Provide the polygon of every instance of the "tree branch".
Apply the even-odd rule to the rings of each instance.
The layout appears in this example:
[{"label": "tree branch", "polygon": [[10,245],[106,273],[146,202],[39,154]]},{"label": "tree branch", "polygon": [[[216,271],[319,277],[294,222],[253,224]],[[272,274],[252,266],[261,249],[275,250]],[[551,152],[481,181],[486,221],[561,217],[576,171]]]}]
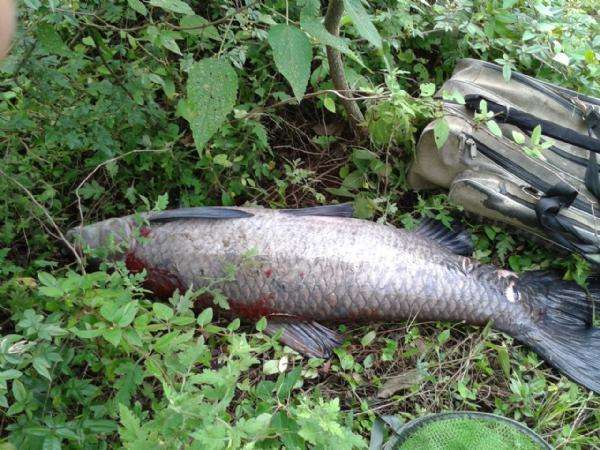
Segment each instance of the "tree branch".
[{"label": "tree branch", "polygon": [[[335,89],[341,92],[351,92],[345,76],[342,57],[339,51],[333,47],[327,46],[326,49],[330,69],[330,73]],[[344,5],[343,0],[329,0],[328,8],[325,16],[324,25],[328,32],[335,36],[339,36],[340,26],[340,22],[344,9]],[[341,101],[348,115],[351,126],[357,134],[365,134],[361,128],[364,121],[364,117],[356,102],[349,99],[342,98]]]}]

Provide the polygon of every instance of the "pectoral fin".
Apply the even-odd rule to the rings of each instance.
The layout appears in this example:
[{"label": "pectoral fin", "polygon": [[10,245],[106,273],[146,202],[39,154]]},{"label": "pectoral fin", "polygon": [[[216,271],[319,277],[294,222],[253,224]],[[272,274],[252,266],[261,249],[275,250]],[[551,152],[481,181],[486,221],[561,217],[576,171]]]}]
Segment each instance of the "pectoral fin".
[{"label": "pectoral fin", "polygon": [[264,332],[272,336],[281,331],[283,332],[280,338],[281,342],[305,356],[323,358],[328,358],[331,356],[333,349],[342,343],[342,337],[334,331],[316,322],[283,322],[270,320]]}]

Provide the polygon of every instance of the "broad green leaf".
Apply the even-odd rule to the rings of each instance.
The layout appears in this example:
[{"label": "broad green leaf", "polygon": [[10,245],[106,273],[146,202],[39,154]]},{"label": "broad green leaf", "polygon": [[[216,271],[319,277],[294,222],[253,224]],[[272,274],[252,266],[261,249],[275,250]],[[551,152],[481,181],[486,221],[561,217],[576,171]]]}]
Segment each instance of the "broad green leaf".
[{"label": "broad green leaf", "polygon": [[359,34],[370,42],[375,48],[382,48],[382,40],[379,33],[373,24],[370,17],[361,2],[361,0],[344,0],[345,8]]},{"label": "broad green leaf", "polygon": [[144,16],[146,16],[148,12],[146,6],[139,0],[127,0],[129,7],[138,13]]},{"label": "broad green leaf", "polygon": [[198,151],[201,151],[212,136],[224,122],[228,113],[233,109],[237,97],[238,79],[236,73],[227,60],[207,58],[195,63],[190,70],[187,85],[187,97],[183,105],[183,117],[189,122]]},{"label": "broad green leaf", "polygon": [[328,32],[319,18],[306,18],[301,20],[300,25],[302,29],[321,44],[324,45],[329,46],[350,57],[360,64],[364,66],[363,62],[358,55],[349,48],[349,42],[347,39],[335,36]]},{"label": "broad green leaf", "polygon": [[437,121],[434,127],[434,140],[438,149],[442,148],[446,142],[449,136],[449,126],[446,120],[443,118]]},{"label": "broad green leaf", "polygon": [[150,0],[149,3],[151,5],[162,9],[170,12],[189,15],[193,15],[194,13],[193,9],[189,5],[183,1],[179,0]]},{"label": "broad green leaf", "polygon": [[305,33],[293,26],[284,24],[279,24],[270,28],[268,35],[268,41],[273,51],[273,55],[276,67],[290,84],[297,100],[301,101],[304,95],[309,79],[312,56],[312,49],[308,38]]}]

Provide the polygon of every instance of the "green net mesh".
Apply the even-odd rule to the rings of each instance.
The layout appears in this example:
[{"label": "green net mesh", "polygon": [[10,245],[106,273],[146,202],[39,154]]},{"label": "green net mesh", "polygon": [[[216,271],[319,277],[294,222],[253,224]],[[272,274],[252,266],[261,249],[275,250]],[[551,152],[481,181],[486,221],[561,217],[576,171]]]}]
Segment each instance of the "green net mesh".
[{"label": "green net mesh", "polygon": [[479,413],[450,413],[431,416],[412,422],[400,431],[401,443],[394,449],[401,450],[531,450],[546,450],[551,448],[544,441],[527,428],[517,422],[495,415]]}]

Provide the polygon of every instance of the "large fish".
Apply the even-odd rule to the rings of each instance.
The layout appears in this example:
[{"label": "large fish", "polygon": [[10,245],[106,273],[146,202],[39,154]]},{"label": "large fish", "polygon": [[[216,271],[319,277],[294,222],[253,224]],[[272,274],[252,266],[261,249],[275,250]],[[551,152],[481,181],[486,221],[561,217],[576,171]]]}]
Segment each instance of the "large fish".
[{"label": "large fish", "polygon": [[[307,355],[326,357],[340,341],[339,336],[318,322],[395,321],[409,318],[466,322],[474,324],[493,322],[493,326],[532,347],[551,364],[574,380],[600,393],[600,329],[593,328],[593,298],[598,298],[600,288],[593,286],[586,292],[573,283],[551,274],[538,272],[518,274],[479,263],[465,256],[472,252],[471,241],[465,233],[456,233],[434,222],[427,222],[413,233],[390,226],[351,218],[352,210],[348,204],[292,210],[275,210],[255,208],[200,207],[167,211],[146,216],[148,226],[137,228],[133,216],[108,220],[73,230],[68,235],[94,248],[102,247],[113,238],[126,249],[112,257],[122,257],[132,272],[147,271],[146,285],[159,296],[170,296],[174,291],[210,286],[219,288],[227,297],[232,313],[247,319],[268,318],[268,332],[281,331],[283,342]],[[204,296],[199,301],[210,305],[212,301]]]}]

